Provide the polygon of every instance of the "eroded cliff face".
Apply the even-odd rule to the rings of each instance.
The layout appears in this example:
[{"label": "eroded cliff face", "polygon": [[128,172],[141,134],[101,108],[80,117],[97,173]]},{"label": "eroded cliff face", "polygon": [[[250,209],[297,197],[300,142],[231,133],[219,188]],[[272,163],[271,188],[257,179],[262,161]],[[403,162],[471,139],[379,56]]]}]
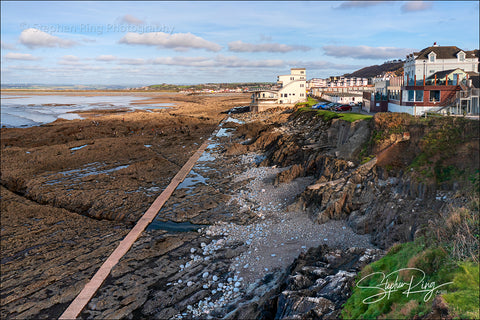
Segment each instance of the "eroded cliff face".
[{"label": "eroded cliff face", "polygon": [[[314,180],[288,209],[292,211],[302,210],[308,214],[318,223],[324,223],[330,220],[345,220],[357,234],[371,234],[372,243],[381,249],[388,249],[395,243],[411,241],[425,234],[427,227],[432,228],[452,207],[465,205],[468,198],[468,177],[478,169],[479,157],[479,141],[478,122],[451,118],[420,119],[404,114],[378,114],[371,120],[362,120],[351,123],[342,120],[324,121],[313,112],[293,112],[285,123],[270,124],[261,129],[256,124],[254,133],[245,126],[239,130],[238,138],[246,140],[231,147],[227,152],[252,151],[263,151],[266,157],[260,165],[289,167],[278,174],[274,182],[277,186],[300,177],[313,176]],[[343,309],[343,305],[350,295],[356,274],[368,264],[379,259],[387,251],[352,248],[345,251],[320,246],[300,255],[292,265],[279,276],[269,288],[256,302],[243,305],[231,313],[229,318],[286,319],[337,319]],[[432,314],[446,311],[438,306],[437,297],[432,306]]]},{"label": "eroded cliff face", "polygon": [[[478,168],[478,124],[462,119],[441,118],[435,119],[419,119],[403,114],[377,114],[373,119],[350,122],[338,119],[324,121],[313,112],[297,112],[290,115],[287,121],[281,125],[269,125],[262,130],[256,129],[257,136],[247,138],[243,144],[236,144],[246,151],[263,150],[266,158],[261,164],[267,166],[275,165],[290,168],[278,175],[275,181],[276,185],[304,176],[314,176],[316,181],[304,191],[290,209],[301,209],[312,215],[316,222],[323,223],[331,219],[347,220],[352,228],[359,234],[371,234],[373,243],[384,249],[397,242],[410,241],[422,234],[423,228],[443,215],[450,206],[462,203],[465,198],[459,191],[469,173]],[[446,171],[460,173],[446,178],[442,176]],[[429,149],[438,151],[429,155]],[[442,153],[441,148],[449,149]],[[227,152],[232,152],[236,145]]]}]

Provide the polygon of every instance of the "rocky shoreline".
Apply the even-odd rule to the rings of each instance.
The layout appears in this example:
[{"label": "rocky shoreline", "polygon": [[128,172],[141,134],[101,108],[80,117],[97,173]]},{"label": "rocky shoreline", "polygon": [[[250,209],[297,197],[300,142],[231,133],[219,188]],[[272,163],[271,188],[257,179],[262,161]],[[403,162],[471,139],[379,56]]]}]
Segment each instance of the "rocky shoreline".
[{"label": "rocky shoreline", "polygon": [[[342,252],[355,253],[357,259],[364,254],[363,262],[378,258],[382,252],[371,245],[368,235],[356,235],[345,222],[335,221],[316,225],[305,212],[286,210],[313,180],[309,176],[274,186],[274,181],[279,173],[289,168],[257,166],[264,158],[260,153],[249,153],[236,156],[228,155],[226,151],[235,139],[232,121],[223,124],[224,129],[214,140],[202,158],[192,170],[191,178],[197,180],[197,184],[179,186],[156,218],[181,222],[186,220],[200,224],[209,222],[212,226],[188,233],[168,234],[161,230],[151,230],[145,233],[113,270],[111,275],[82,314],[82,318],[227,318],[231,317],[250,318],[256,313],[255,318],[260,318],[258,301],[279,290],[285,280],[287,269],[302,252],[305,257],[309,248],[321,246],[325,251],[333,250],[334,254],[351,260],[353,256]],[[341,280],[334,277],[341,269],[337,264],[321,275],[332,276],[324,283]],[[229,201],[216,201],[218,196]],[[348,282],[352,283],[353,277],[349,274]],[[212,201],[217,205],[208,207]]]},{"label": "rocky shoreline", "polygon": [[[455,190],[441,190],[427,182],[418,183],[404,170],[387,170],[388,166],[400,167],[414,156],[423,128],[411,127],[409,133],[393,133],[371,152],[377,156],[361,164],[359,160],[372,131],[399,120],[384,120],[389,114],[376,116],[372,122],[323,121],[312,113],[281,109],[260,113],[226,113],[243,100],[230,97],[187,97],[186,108],[156,115],[133,114],[134,118],[127,119],[130,130],[106,133],[114,123],[117,129],[125,126],[119,122],[123,114],[98,118],[100,129],[86,130],[95,143],[72,152],[72,141],[51,142],[27,140],[27,147],[20,147],[21,135],[14,130],[4,131],[10,135],[2,139],[2,150],[8,153],[2,160],[2,302],[2,318],[54,318],[59,316],[126,232],[163,185],[158,181],[167,181],[221,119],[225,119],[207,149],[187,177],[178,187],[159,213],[157,218],[113,269],[105,282],[80,315],[82,319],[100,318],[123,319],[169,318],[284,319],[338,318],[342,307],[348,297],[357,273],[367,264],[379,259],[393,243],[409,241],[421,235],[425,225],[452,206],[461,205],[464,197],[454,196]],[[82,180],[76,197],[63,193],[75,178],[64,179],[62,172],[81,167],[83,173],[101,148],[110,161],[100,174]],[[47,162],[37,155],[36,161],[44,167],[23,168],[12,160],[29,161],[33,151],[44,153]],[[69,244],[61,247],[39,243],[50,236],[50,228],[54,232],[52,240]],[[152,134],[150,129],[176,131],[177,137]],[[34,279],[27,275],[37,264],[47,262]],[[89,191],[100,187],[108,189],[103,198]],[[43,132],[60,132],[64,123],[58,123]],[[53,174],[64,180],[52,185],[46,184]],[[61,231],[57,220],[70,222]],[[465,159],[475,160],[475,154],[464,154]],[[74,211],[87,202],[87,210]],[[47,277],[49,271],[63,276]],[[127,163],[121,159],[121,154],[131,160]],[[88,209],[95,206],[103,208],[96,211]],[[120,206],[120,214],[112,214]],[[124,205],[115,202],[119,197]],[[85,144],[85,139],[74,144]]]}]

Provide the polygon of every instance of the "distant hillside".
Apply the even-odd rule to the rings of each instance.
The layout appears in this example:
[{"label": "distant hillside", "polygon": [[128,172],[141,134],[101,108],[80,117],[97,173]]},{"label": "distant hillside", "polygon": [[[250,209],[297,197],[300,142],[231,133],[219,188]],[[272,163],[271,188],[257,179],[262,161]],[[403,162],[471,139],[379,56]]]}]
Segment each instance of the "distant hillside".
[{"label": "distant hillside", "polygon": [[370,78],[375,76],[380,75],[384,72],[394,71],[397,75],[401,75],[403,72],[403,67],[404,61],[394,61],[392,62],[387,62],[381,65],[377,65],[366,67],[349,74],[343,75],[346,77],[353,77]]}]

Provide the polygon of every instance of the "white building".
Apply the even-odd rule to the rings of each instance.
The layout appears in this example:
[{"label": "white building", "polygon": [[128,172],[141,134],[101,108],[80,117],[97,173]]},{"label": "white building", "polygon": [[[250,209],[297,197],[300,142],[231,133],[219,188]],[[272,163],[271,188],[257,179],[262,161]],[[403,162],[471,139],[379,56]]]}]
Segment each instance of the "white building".
[{"label": "white building", "polygon": [[341,104],[357,104],[362,103],[363,99],[363,94],[361,93],[349,92],[324,92],[322,96],[322,98],[328,101]]},{"label": "white building", "polygon": [[257,91],[252,94],[251,111],[259,112],[277,106],[291,106],[297,103],[307,101],[306,86],[306,68],[292,68],[290,74],[286,75],[281,75],[277,77],[277,87],[271,90],[261,90]]},{"label": "white building", "polygon": [[313,78],[307,81],[307,89],[318,88],[327,87],[327,79],[317,78]]},{"label": "white building", "polygon": [[466,72],[478,72],[478,59],[476,50],[470,51],[466,51],[454,46],[438,46],[435,42],[433,46],[425,48],[419,52],[414,52],[406,56],[406,61],[404,65],[404,78],[406,85],[408,78],[408,83],[413,85],[413,81],[423,82],[424,76],[427,78],[436,73],[442,71],[450,70],[459,68]]},{"label": "white building", "polygon": [[409,54],[404,65],[404,81],[399,90],[393,96],[391,89],[389,93],[388,112],[403,112],[415,115],[421,115],[427,112],[435,112],[455,114],[478,115],[480,111],[479,105],[478,76],[479,50],[466,51],[454,46],[439,46],[434,43],[434,46]]}]

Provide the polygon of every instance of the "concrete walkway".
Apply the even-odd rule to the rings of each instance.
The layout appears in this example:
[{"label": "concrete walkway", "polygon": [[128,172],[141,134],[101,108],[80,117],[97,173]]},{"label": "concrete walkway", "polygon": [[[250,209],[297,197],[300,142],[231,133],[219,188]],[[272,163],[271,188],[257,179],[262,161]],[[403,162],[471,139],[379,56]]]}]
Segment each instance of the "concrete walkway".
[{"label": "concrete walkway", "polygon": [[[110,273],[112,269],[127,252],[145,229],[156,216],[159,211],[177,187],[185,178],[211,142],[211,138],[208,138],[190,158],[175,176],[167,187],[156,199],[150,207],[138,221],[134,227],[120,243],[111,255],[107,259],[89,282],[85,286],[82,290],[60,317],[59,319],[76,319],[94,295]],[[217,128],[212,135],[216,135],[220,128]]]}]

